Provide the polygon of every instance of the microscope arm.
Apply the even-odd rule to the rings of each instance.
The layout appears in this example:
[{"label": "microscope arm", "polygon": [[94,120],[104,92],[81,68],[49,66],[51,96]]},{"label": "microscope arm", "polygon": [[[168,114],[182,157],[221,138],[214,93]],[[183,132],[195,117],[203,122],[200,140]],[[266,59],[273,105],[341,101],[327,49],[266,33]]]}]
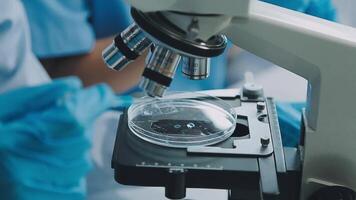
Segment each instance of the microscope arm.
[{"label": "microscope arm", "polygon": [[[302,191],[302,200],[318,187],[311,182],[328,182],[333,184],[344,185],[356,190],[356,158],[354,154],[356,150],[356,109],[355,105],[356,89],[356,29],[285,9],[262,2],[252,2],[250,6],[250,13],[248,18],[234,17],[228,27],[221,32],[227,35],[230,40],[238,46],[278,65],[307,79],[309,83],[308,90],[307,106],[305,116],[305,144]],[[285,86],[293,90],[292,86],[285,82]]]},{"label": "microscope arm", "polygon": [[[250,8],[250,14],[248,18],[243,18],[235,17],[228,28],[223,31],[231,41],[240,47],[276,64],[307,79],[311,85],[308,96],[309,104],[307,110],[308,125],[313,129],[317,128],[319,100],[326,101],[332,101],[332,99],[325,100],[321,99],[321,85],[330,80],[324,80],[331,76],[335,77],[329,81],[334,87],[327,87],[326,93],[330,93],[331,96],[336,96],[335,92],[341,89],[342,97],[351,93],[356,96],[355,91],[348,91],[348,94],[345,93],[345,84],[349,81],[350,86],[355,84],[353,75],[347,80],[348,73],[356,72],[356,29],[282,8],[261,2],[253,2]],[[336,80],[344,82],[341,88],[337,86]],[[340,105],[337,103],[335,106],[339,109]],[[338,98],[336,102],[340,102]],[[333,106],[329,104],[328,107]]]}]

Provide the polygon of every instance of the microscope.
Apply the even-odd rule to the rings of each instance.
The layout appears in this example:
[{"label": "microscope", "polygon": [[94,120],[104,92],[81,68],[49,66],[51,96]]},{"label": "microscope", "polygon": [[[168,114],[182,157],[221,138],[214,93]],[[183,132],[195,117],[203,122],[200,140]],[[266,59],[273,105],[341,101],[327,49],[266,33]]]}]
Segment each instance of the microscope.
[{"label": "microscope", "polygon": [[[183,64],[182,73],[190,79],[200,80],[209,76],[210,59],[223,53],[227,45],[227,40],[252,53],[292,72],[308,80],[307,104],[302,117],[300,146],[296,148],[287,148],[282,146],[277,117],[273,99],[264,97],[258,89],[244,88],[240,93],[217,96],[227,101],[237,101],[245,118],[239,119],[250,119],[247,124],[251,135],[263,132],[268,136],[265,140],[243,141],[238,142],[238,136],[226,140],[238,143],[233,149],[225,148],[223,142],[214,146],[204,146],[181,149],[159,147],[131,136],[127,127],[127,117],[122,116],[111,166],[115,169],[115,178],[119,183],[140,186],[166,187],[166,196],[171,199],[184,199],[186,188],[214,188],[230,190],[229,199],[233,200],[248,199],[333,199],[355,199],[356,181],[356,108],[354,108],[356,95],[356,29],[255,0],[127,0],[132,7],[131,13],[135,23],[115,38],[114,42],[103,51],[103,58],[110,68],[120,70],[145,52],[150,52],[140,85],[147,95],[155,97],[163,96],[175,75],[179,63]],[[252,123],[256,117],[250,107],[256,107],[267,116],[267,126],[260,130],[253,130],[259,123]],[[263,151],[254,151],[254,145],[268,145]],[[131,149],[130,142],[143,148],[139,151]],[[243,129],[244,121],[237,126]],[[197,164],[188,165],[193,159]],[[204,166],[198,163],[203,160]],[[211,164],[206,163],[210,158]]]}]

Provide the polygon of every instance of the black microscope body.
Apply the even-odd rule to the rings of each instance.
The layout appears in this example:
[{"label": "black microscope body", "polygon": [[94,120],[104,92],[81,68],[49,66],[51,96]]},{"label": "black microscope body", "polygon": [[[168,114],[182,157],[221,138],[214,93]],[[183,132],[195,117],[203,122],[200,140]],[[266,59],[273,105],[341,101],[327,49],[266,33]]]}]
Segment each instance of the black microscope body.
[{"label": "black microscope body", "polygon": [[182,148],[171,148],[150,143],[139,138],[132,133],[128,126],[128,120],[127,111],[122,114],[119,124],[112,160],[112,167],[115,172],[115,180],[120,184],[136,186],[164,187],[167,199],[183,199],[186,195],[186,188],[196,188],[225,189],[229,191],[229,200],[267,200],[271,199],[294,200],[299,199],[299,190],[301,175],[301,167],[300,152],[298,148],[283,147],[276,109],[273,99],[259,96],[243,96],[238,93],[233,95],[231,93],[226,95],[219,94],[218,97],[224,100],[237,110],[237,123],[233,135],[224,141],[214,145],[202,147]]}]

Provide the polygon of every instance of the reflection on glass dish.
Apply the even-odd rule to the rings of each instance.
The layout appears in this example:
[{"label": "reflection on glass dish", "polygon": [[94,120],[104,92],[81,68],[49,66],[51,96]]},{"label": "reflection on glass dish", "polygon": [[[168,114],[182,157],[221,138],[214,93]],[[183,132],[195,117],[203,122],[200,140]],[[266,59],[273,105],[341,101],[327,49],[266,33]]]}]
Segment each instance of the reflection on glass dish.
[{"label": "reflection on glass dish", "polygon": [[171,147],[184,148],[191,146],[203,146],[218,143],[232,135],[236,125],[236,114],[233,108],[222,100],[205,94],[195,93],[171,93],[160,99],[146,97],[130,107],[128,111],[128,124],[132,133],[144,140],[159,145]]}]

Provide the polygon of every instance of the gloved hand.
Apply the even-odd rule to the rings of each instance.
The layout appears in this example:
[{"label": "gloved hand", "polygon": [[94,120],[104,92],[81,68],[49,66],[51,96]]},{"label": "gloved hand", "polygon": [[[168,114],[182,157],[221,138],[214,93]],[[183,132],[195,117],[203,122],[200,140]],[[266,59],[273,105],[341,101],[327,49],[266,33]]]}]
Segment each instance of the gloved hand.
[{"label": "gloved hand", "polygon": [[294,147],[298,146],[300,142],[300,130],[302,115],[302,110],[305,106],[305,103],[277,103],[277,110],[278,116],[281,132],[283,144],[283,146]]},{"label": "gloved hand", "polygon": [[91,137],[90,130],[97,117],[109,108],[127,105],[131,102],[131,97],[116,97],[107,85],[99,85],[83,90],[81,84],[76,78],[55,81],[50,84],[36,87],[20,89],[6,93],[0,95],[0,198],[8,200],[54,200],[58,199],[75,200],[85,199],[85,177],[91,166],[89,155],[89,149],[91,145]]},{"label": "gloved hand", "polygon": [[290,9],[308,14],[329,20],[335,21],[336,19],[336,10],[332,2],[332,0],[262,0],[262,1],[273,4]]}]

